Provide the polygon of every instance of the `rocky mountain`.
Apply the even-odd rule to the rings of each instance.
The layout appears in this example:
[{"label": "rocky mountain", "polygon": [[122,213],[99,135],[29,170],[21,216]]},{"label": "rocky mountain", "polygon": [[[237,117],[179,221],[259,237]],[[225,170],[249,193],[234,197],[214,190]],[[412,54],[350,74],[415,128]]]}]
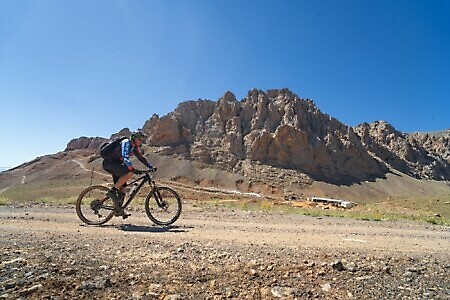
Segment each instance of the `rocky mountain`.
[{"label": "rocky mountain", "polygon": [[70,141],[69,142],[66,147],[64,151],[68,151],[80,149],[97,149],[101,146],[100,145],[107,141],[109,139],[98,137],[93,137],[95,138],[90,137],[86,137],[82,136],[84,137],[75,138]]},{"label": "rocky mountain", "polygon": [[[350,184],[385,177],[386,173],[395,170],[420,179],[450,180],[450,149],[449,145],[450,131],[438,136],[430,135],[401,133],[386,122],[382,121],[350,127],[322,112],[317,108],[312,100],[301,98],[287,89],[275,89],[264,91],[252,89],[244,99],[238,101],[232,92],[226,92],[218,101],[206,100],[187,101],[180,103],[174,111],[162,117],[155,115],[145,122],[142,130],[148,134],[148,144],[155,147],[157,153],[168,156],[175,156],[236,173],[250,179],[284,181],[285,177],[300,178],[304,181],[317,180],[337,184]],[[70,141],[66,150],[96,148],[106,139],[85,137]],[[111,137],[130,133],[127,128]]]},{"label": "rocky mountain", "polygon": [[398,131],[385,121],[379,121],[371,124],[364,123],[355,127],[355,130],[360,137],[363,144],[369,153],[383,161],[392,168],[416,178],[423,179],[446,180],[450,179],[450,163],[449,159],[450,155],[449,135],[445,136],[435,137],[427,135],[415,134],[407,134]]},{"label": "rocky mountain", "polygon": [[[70,141],[69,142],[66,147],[64,151],[67,151],[83,149],[94,150],[98,149],[101,145],[109,140],[108,138],[98,137],[86,137],[82,136],[84,137],[75,138]],[[119,136],[129,136],[131,133],[129,129],[127,128],[122,129],[122,130],[115,134],[111,135],[110,139],[112,139]]]},{"label": "rocky mountain", "polygon": [[286,89],[262,91],[253,88],[246,97],[239,102],[232,93],[228,92],[216,102],[208,100],[182,102],[174,111],[160,118],[156,114],[144,124],[143,130],[149,134],[149,144],[157,146],[165,146],[164,153],[170,155],[176,155],[247,175],[249,162],[256,161],[270,166],[299,171],[317,180],[323,180],[335,183],[349,183],[383,177],[387,170],[384,164],[371,157],[352,128],[321,112],[310,99],[303,99]]},{"label": "rocky mountain", "polygon": [[448,130],[434,133],[414,133],[413,136],[427,151],[443,158],[450,163],[450,129],[446,129]]}]

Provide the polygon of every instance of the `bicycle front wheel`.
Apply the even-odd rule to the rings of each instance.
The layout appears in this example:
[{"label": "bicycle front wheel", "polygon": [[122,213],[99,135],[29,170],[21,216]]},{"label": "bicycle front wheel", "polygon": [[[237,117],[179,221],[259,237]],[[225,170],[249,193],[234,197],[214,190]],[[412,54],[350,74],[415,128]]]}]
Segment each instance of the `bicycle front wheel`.
[{"label": "bicycle front wheel", "polygon": [[179,196],[176,191],[168,187],[156,187],[147,195],[145,203],[145,207],[147,215],[152,222],[158,225],[169,225],[174,223],[180,216],[182,207],[181,200]]},{"label": "bicycle front wheel", "polygon": [[[108,189],[107,187],[99,185],[95,185],[89,187],[82,192],[79,196],[76,203],[76,211],[79,218],[85,223],[89,225],[100,225],[105,223],[110,220],[113,216],[114,206],[113,202],[110,198],[105,196]],[[105,199],[102,204],[99,201],[100,199]]]}]

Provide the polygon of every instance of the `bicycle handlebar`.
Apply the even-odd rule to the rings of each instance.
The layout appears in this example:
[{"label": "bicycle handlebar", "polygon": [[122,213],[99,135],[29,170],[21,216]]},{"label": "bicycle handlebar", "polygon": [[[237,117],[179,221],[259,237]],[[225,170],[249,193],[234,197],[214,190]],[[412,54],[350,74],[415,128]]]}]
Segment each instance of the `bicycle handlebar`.
[{"label": "bicycle handlebar", "polygon": [[157,168],[153,168],[148,170],[143,170],[133,169],[133,173],[138,175],[152,173],[157,171]]}]

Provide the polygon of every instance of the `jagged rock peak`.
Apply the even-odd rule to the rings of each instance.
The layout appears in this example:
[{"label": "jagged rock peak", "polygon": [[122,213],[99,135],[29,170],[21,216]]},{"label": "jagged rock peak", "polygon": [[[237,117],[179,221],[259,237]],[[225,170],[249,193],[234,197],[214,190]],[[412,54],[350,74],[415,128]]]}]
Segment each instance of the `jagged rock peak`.
[{"label": "jagged rock peak", "polygon": [[403,135],[403,133],[395,129],[393,125],[392,125],[386,121],[382,120],[378,120],[371,123],[364,123],[357,126],[359,126],[366,127],[373,131],[375,131],[381,135],[385,136],[390,134],[394,134],[398,136]]},{"label": "jagged rock peak", "polygon": [[121,136],[129,137],[131,134],[131,132],[129,128],[124,128],[122,129],[117,133],[111,135],[110,138],[111,139],[113,139],[117,137],[123,137]]},{"label": "jagged rock peak", "polygon": [[107,140],[106,138],[98,137],[89,137],[81,136],[83,137],[75,138],[69,141],[64,151],[69,151],[81,149],[98,149],[100,145],[106,141]]},{"label": "jagged rock peak", "polygon": [[93,150],[98,149],[102,144],[110,139],[113,139],[117,137],[123,136],[127,136],[127,137],[131,135],[131,131],[127,128],[124,128],[117,133],[111,135],[109,139],[108,138],[100,137],[86,137],[84,136],[77,138],[72,139],[67,145],[64,151],[69,151],[83,149]]},{"label": "jagged rock peak", "polygon": [[377,121],[370,124],[364,123],[359,125],[354,128],[355,132],[359,135],[364,145],[368,151],[394,169],[417,178],[441,180],[446,180],[450,179],[450,165],[448,159],[450,155],[448,140],[444,137],[440,140],[432,138],[428,136],[412,135],[398,131],[390,124],[384,121]]},{"label": "jagged rock peak", "polygon": [[219,106],[220,104],[220,103],[225,101],[226,102],[237,102],[237,100],[233,92],[229,91],[226,91],[224,95],[220,98],[218,102],[219,102]]},{"label": "jagged rock peak", "polygon": [[242,99],[242,101],[258,102],[261,99],[265,99],[269,102],[280,102],[284,103],[293,102],[300,100],[304,101],[315,106],[314,102],[310,99],[305,99],[301,98],[287,88],[274,89],[270,89],[266,91],[261,90],[256,88],[252,88],[248,93],[246,98]]},{"label": "jagged rock peak", "polygon": [[437,154],[441,156],[450,164],[450,129],[446,129],[448,130],[433,132],[427,132],[423,133],[419,132],[412,133],[413,138],[420,142],[426,150]]}]

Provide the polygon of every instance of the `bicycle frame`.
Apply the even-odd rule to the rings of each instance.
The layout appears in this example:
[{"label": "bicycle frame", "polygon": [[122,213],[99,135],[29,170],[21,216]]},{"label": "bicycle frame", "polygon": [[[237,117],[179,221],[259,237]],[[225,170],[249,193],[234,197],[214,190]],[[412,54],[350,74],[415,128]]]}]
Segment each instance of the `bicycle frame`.
[{"label": "bicycle frame", "polygon": [[127,200],[123,206],[125,208],[129,205],[134,198],[135,196],[145,184],[146,183],[148,182],[152,190],[154,189],[155,183],[151,176],[147,173],[146,174],[124,185],[124,187],[130,186],[138,182],[140,182],[135,190],[129,195]]}]

